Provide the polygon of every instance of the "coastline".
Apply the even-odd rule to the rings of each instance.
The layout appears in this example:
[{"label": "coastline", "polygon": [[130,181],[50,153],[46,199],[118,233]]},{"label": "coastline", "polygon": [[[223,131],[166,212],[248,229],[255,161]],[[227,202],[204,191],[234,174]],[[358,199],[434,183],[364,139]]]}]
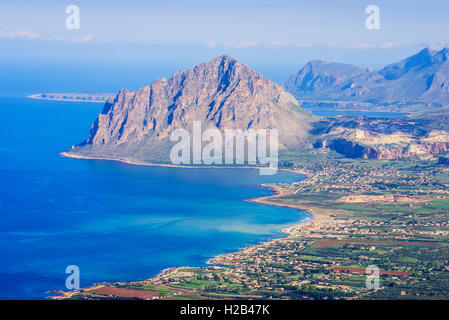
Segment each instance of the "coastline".
[{"label": "coastline", "polygon": [[107,101],[103,100],[90,100],[74,99],[70,99],[52,98],[42,97],[41,94],[31,94],[33,95],[28,95],[27,98],[35,99],[40,100],[57,101],[76,102],[82,102],[97,103],[101,103],[103,104]]},{"label": "coastline", "polygon": [[[177,165],[165,163],[154,163],[132,160],[124,158],[119,158],[99,157],[79,155],[65,151],[58,154],[62,157],[78,159],[95,160],[102,160],[113,161],[127,164],[144,166],[161,167],[181,168],[190,169],[263,169],[268,167],[241,165],[243,166],[233,165],[225,165],[221,166],[213,165],[199,165],[195,166],[191,165]],[[289,172],[310,177],[311,173],[303,171],[283,168],[278,168],[277,171],[282,171]]]},{"label": "coastline", "polygon": [[[312,208],[305,205],[297,204],[293,204],[273,202],[272,200],[280,197],[293,194],[294,192],[290,190],[271,184],[262,184],[262,186],[272,189],[275,194],[267,196],[259,197],[254,198],[246,201],[257,203],[275,206],[284,207],[288,208],[301,210],[306,212],[313,217],[314,220],[320,220],[324,218],[328,217],[328,214],[318,213]],[[280,230],[283,232],[288,230],[289,228]],[[303,172],[298,174],[304,174]],[[284,233],[289,233],[288,231]]]},{"label": "coastline", "polygon": [[[249,249],[265,245],[273,241],[281,241],[288,238],[294,234],[294,230],[307,222],[315,224],[323,219],[326,215],[316,213],[313,209],[298,205],[284,204],[271,201],[282,196],[293,194],[293,191],[273,184],[262,184],[260,185],[271,190],[273,194],[266,196],[252,198],[245,201],[267,205],[289,208],[304,211],[312,217],[294,223],[290,226],[280,230],[285,236],[265,240],[253,245],[243,247],[233,252],[219,254],[207,260],[206,264],[213,268],[227,268],[234,266],[222,263],[220,259],[228,255],[237,254]],[[224,167],[216,166],[189,166],[151,163],[135,161],[124,159],[82,156],[61,151],[60,155],[64,157],[80,159],[97,160],[105,160],[114,161],[134,165],[169,167],[192,169],[192,168],[203,169],[211,168],[219,169],[230,168],[253,169],[260,169],[260,167],[250,166],[228,166]],[[58,290],[47,292],[61,294],[57,296],[49,296],[48,299],[61,300],[70,298],[74,295],[81,292],[97,289],[113,282],[106,283],[95,283],[91,286],[74,291],[64,291]],[[189,268],[189,266],[179,266],[166,268],[160,271],[157,275],[141,280],[128,281],[129,283],[167,277],[172,274],[183,268]],[[307,178],[312,177],[311,173],[299,170],[285,169],[277,169],[279,170],[303,175]]]},{"label": "coastline", "polygon": [[256,203],[267,205],[289,208],[303,211],[310,215],[311,217],[295,223],[290,226],[280,230],[285,236],[264,241],[254,245],[247,246],[235,252],[227,253],[220,254],[208,260],[207,263],[212,265],[229,267],[229,265],[223,264],[219,262],[220,258],[221,258],[229,254],[237,254],[242,251],[256,247],[261,246],[272,241],[277,241],[281,240],[286,239],[294,234],[296,229],[302,225],[307,222],[314,224],[318,223],[324,219],[330,217],[326,214],[318,214],[313,208],[305,206],[299,205],[285,204],[274,202],[271,200],[287,195],[291,195],[293,192],[287,189],[278,186],[273,184],[260,184],[264,187],[271,189],[274,193],[274,194],[267,196],[258,197],[246,200],[246,201]]}]

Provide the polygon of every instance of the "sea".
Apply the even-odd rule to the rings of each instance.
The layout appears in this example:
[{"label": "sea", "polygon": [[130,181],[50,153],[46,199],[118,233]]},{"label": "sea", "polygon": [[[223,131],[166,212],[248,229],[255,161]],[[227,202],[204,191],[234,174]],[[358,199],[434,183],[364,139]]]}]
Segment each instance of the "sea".
[{"label": "sea", "polygon": [[245,200],[272,194],[262,183],[300,181],[304,177],[293,173],[280,171],[274,176],[262,176],[255,169],[193,169],[141,166],[109,161],[63,158],[59,153],[86,139],[91,125],[103,107],[100,103],[35,100],[20,94],[13,95],[1,94],[0,102],[0,299],[47,299],[51,290],[66,290],[66,268],[73,265],[79,267],[81,288],[98,282],[139,280],[155,276],[166,268],[180,266],[206,266],[209,258],[283,235],[280,230],[288,226],[311,218],[304,211],[249,202]]}]

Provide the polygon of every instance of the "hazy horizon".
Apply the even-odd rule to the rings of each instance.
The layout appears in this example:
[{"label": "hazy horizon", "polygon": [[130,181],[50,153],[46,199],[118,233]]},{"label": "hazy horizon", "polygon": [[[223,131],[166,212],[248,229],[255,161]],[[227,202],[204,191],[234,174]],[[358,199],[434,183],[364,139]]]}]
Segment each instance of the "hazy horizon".
[{"label": "hazy horizon", "polygon": [[[185,69],[223,54],[229,54],[279,84],[310,60],[316,59],[353,64],[376,69],[414,54],[426,46],[437,48],[448,46],[449,41],[443,32],[449,29],[449,22],[445,17],[449,4],[441,0],[396,2],[370,1],[347,1],[338,4],[331,0],[313,1],[247,1],[243,2],[177,1],[77,1],[80,12],[80,30],[66,29],[66,7],[73,3],[65,1],[22,1],[2,4],[0,15],[0,76],[9,80],[2,84],[0,92],[19,92],[34,93],[41,90],[60,91],[115,91],[121,88],[137,89],[160,77],[170,77],[172,73]],[[380,30],[368,30],[365,26],[366,6],[376,4],[380,10]],[[59,86],[47,87],[46,83],[57,77]]]}]

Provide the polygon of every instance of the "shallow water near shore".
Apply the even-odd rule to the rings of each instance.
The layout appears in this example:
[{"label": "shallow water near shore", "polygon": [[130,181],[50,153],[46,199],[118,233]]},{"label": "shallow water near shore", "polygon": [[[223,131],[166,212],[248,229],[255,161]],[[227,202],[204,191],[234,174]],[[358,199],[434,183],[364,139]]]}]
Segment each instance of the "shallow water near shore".
[{"label": "shallow water near shore", "polygon": [[90,103],[51,101],[1,96],[0,101],[0,243],[0,299],[44,299],[48,290],[65,290],[66,270],[67,265],[78,265],[81,276],[81,288],[96,282],[138,280],[154,276],[165,268],[177,266],[205,266],[209,258],[275,237],[283,236],[280,230],[310,216],[303,211],[254,203],[244,200],[271,194],[271,190],[261,187],[260,183],[299,181],[303,177],[289,172],[279,172],[273,176],[260,176],[257,169],[187,169],[129,165],[120,162],[61,158],[58,153],[85,139],[91,124],[102,108],[102,104]]}]

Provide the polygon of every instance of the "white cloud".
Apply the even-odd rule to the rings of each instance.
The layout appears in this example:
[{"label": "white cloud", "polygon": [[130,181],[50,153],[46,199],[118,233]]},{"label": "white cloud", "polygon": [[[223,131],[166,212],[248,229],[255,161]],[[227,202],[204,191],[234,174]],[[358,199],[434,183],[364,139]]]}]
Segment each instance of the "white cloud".
[{"label": "white cloud", "polygon": [[217,47],[217,41],[213,40],[209,41],[204,45],[208,48],[213,48]]},{"label": "white cloud", "polygon": [[380,44],[370,43],[364,42],[360,42],[355,44],[349,45],[349,48],[354,49],[368,50],[375,49],[383,49],[385,50],[392,49],[398,46],[398,44],[393,42],[387,42]]},{"label": "white cloud", "polygon": [[396,47],[399,45],[396,43],[391,42],[387,42],[380,45],[382,46],[379,46],[383,49],[391,49]]},{"label": "white cloud", "polygon": [[208,48],[215,48],[219,46],[234,48],[251,48],[260,46],[271,47],[293,47],[300,48],[311,47],[312,45],[311,43],[299,42],[277,41],[273,41],[266,43],[262,43],[255,41],[242,40],[238,41],[232,41],[228,42],[220,43],[214,40],[211,40],[204,44]]},{"label": "white cloud", "polygon": [[255,47],[259,46],[259,43],[255,41],[248,41],[244,40],[242,41],[232,42],[228,42],[224,43],[224,46],[234,48],[248,48]]},{"label": "white cloud", "polygon": [[290,46],[290,42],[274,41],[273,41],[269,43],[268,46],[279,47],[286,47]]},{"label": "white cloud", "polygon": [[35,39],[40,38],[40,35],[37,33],[27,30],[21,30],[13,32],[6,34],[2,32],[0,32],[0,37],[5,38],[15,39],[22,38],[31,39]]},{"label": "white cloud", "polygon": [[311,43],[301,42],[295,42],[297,43],[293,43],[293,47],[301,48],[312,47],[312,44]]},{"label": "white cloud", "polygon": [[336,48],[338,47],[337,42],[333,41],[331,42],[327,42],[320,44],[323,46],[327,48]]},{"label": "white cloud", "polygon": [[364,42],[360,42],[355,44],[350,45],[351,48],[356,49],[372,49],[376,47],[376,45],[369,43]]},{"label": "white cloud", "polygon": [[71,42],[79,43],[83,43],[90,42],[93,40],[93,35],[91,34],[89,34],[81,38],[76,39],[72,39]]},{"label": "white cloud", "polygon": [[311,47],[312,45],[311,43],[301,42],[297,42],[279,41],[272,41],[266,46],[273,47],[285,47],[304,48]]}]

